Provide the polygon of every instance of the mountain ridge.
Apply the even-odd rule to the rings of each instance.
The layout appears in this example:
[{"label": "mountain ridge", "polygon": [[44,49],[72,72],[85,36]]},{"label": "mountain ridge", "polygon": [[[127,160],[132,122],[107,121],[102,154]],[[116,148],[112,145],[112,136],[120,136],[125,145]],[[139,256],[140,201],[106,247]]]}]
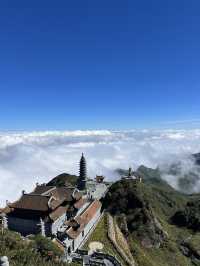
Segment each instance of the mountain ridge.
[{"label": "mountain ridge", "polygon": [[[200,204],[190,204],[190,202],[199,202],[200,198],[199,194],[188,195],[179,191],[177,191],[159,177],[158,173],[158,169],[150,169],[143,166],[138,169],[143,175],[143,182],[140,183],[133,179],[123,179],[116,182],[111,186],[104,200],[103,205],[105,209],[113,215],[116,219],[120,228],[128,240],[130,245],[131,251],[139,266],[175,266],[173,265],[187,266],[200,265],[200,257],[198,257],[198,247],[200,243],[200,238],[199,227],[195,229],[191,226],[188,228],[187,224],[182,224],[176,223],[174,218],[181,212],[182,216],[188,215],[191,225],[194,220],[194,210],[200,212]],[[183,212],[187,206],[186,214]],[[185,240],[190,239],[190,241]]]}]

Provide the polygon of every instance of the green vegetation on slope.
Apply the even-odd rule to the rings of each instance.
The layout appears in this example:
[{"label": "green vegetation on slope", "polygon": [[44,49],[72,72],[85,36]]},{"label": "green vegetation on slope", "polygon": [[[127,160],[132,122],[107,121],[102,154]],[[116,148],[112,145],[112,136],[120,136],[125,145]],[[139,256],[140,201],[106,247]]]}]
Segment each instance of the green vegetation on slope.
[{"label": "green vegetation on slope", "polygon": [[59,187],[60,186],[69,185],[76,186],[78,178],[78,176],[69,174],[67,173],[63,173],[59,175],[54,178],[49,182],[46,184],[49,186],[55,186]]},{"label": "green vegetation on slope", "polygon": [[[179,210],[184,210],[187,203],[193,197],[197,200],[198,196],[188,196],[175,190],[157,176],[153,177],[153,171],[150,171],[149,177],[144,179],[143,183],[136,182],[133,180],[120,180],[112,185],[103,202],[104,208],[108,210],[112,215],[116,217],[119,225],[122,231],[127,238],[134,258],[137,262],[139,266],[185,266],[200,265],[200,255],[199,258],[197,250],[200,239],[194,232],[189,229],[177,226],[171,223],[171,219]],[[186,239],[191,239],[193,246],[186,247],[185,243]],[[198,206],[196,211],[200,212],[200,206]],[[144,170],[142,175],[145,175]]]},{"label": "green vegetation on slope", "polygon": [[104,214],[95,229],[91,234],[88,239],[83,248],[84,249],[88,250],[89,248],[89,243],[93,241],[97,241],[101,242],[104,246],[103,248],[103,252],[114,256],[123,264],[121,265],[126,265],[125,263],[111,242],[108,237],[108,231],[107,216],[108,215]]},{"label": "green vegetation on slope", "polygon": [[198,200],[189,201],[186,206],[182,209],[177,211],[173,217],[172,218],[172,222],[176,224],[177,226],[181,226],[186,227],[195,231],[200,231],[200,199],[196,199]]},{"label": "green vegetation on slope", "polygon": [[155,178],[160,179],[161,177],[161,173],[159,169],[159,168],[154,169],[146,167],[143,165],[142,165],[137,169],[136,173],[138,173],[142,178],[147,179],[153,178],[154,180]]},{"label": "green vegetation on slope", "polygon": [[[7,256],[9,260],[11,266],[36,266],[34,265],[41,266],[67,266],[68,264],[60,262],[59,263],[59,259],[62,254],[60,250],[52,241],[39,235],[35,236],[30,239],[22,239],[19,234],[8,230],[4,230],[4,234],[0,233],[0,256]],[[70,266],[78,266],[78,264],[70,264]]]}]

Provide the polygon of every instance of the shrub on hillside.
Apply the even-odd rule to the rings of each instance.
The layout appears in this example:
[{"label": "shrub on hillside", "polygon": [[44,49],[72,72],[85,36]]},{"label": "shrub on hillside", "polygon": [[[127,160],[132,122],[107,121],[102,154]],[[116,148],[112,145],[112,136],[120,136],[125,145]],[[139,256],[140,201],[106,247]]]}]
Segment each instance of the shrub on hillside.
[{"label": "shrub on hillside", "polygon": [[172,218],[172,222],[177,225],[186,227],[195,231],[200,231],[200,200],[198,200],[194,201],[188,202],[185,209],[177,211],[173,217]]},{"label": "shrub on hillside", "polygon": [[32,241],[31,244],[32,248],[34,249],[41,254],[42,257],[47,259],[49,260],[54,259],[63,255],[63,253],[51,240],[47,238],[42,236],[43,235],[37,235],[30,238],[35,241]]}]

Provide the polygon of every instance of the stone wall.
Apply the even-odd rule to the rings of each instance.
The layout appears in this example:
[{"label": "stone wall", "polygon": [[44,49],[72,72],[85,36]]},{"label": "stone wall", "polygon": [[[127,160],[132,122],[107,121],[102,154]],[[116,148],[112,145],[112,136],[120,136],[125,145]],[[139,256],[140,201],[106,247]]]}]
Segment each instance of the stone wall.
[{"label": "stone wall", "polygon": [[121,256],[126,262],[129,266],[136,266],[136,264],[133,258],[128,258],[128,257],[124,251],[117,242],[115,228],[113,217],[109,214],[107,215],[108,219],[108,237],[113,244],[116,249]]}]

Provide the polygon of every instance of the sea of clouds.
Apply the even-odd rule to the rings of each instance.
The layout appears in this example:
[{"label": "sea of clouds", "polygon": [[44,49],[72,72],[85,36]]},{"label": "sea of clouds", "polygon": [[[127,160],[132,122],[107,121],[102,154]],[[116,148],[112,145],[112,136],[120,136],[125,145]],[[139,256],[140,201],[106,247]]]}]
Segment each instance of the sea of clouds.
[{"label": "sea of clouds", "polygon": [[[32,132],[0,132],[0,206],[5,205],[6,200],[12,201],[17,199],[21,195],[21,191],[24,190],[28,192],[32,190],[36,182],[42,183],[63,172],[78,174],[78,165],[81,153],[84,152],[87,160],[88,170],[89,176],[93,177],[97,174],[104,174],[109,180],[113,180],[117,178],[114,170],[118,168],[127,168],[130,166],[135,169],[141,164],[154,168],[158,166],[162,168],[181,159],[185,168],[193,167],[193,162],[188,161],[188,155],[194,153],[200,152],[200,129],[195,130],[147,130],[113,131],[104,130],[94,131],[54,131]],[[166,175],[164,176],[173,187],[177,187],[177,181],[175,177]]]}]

